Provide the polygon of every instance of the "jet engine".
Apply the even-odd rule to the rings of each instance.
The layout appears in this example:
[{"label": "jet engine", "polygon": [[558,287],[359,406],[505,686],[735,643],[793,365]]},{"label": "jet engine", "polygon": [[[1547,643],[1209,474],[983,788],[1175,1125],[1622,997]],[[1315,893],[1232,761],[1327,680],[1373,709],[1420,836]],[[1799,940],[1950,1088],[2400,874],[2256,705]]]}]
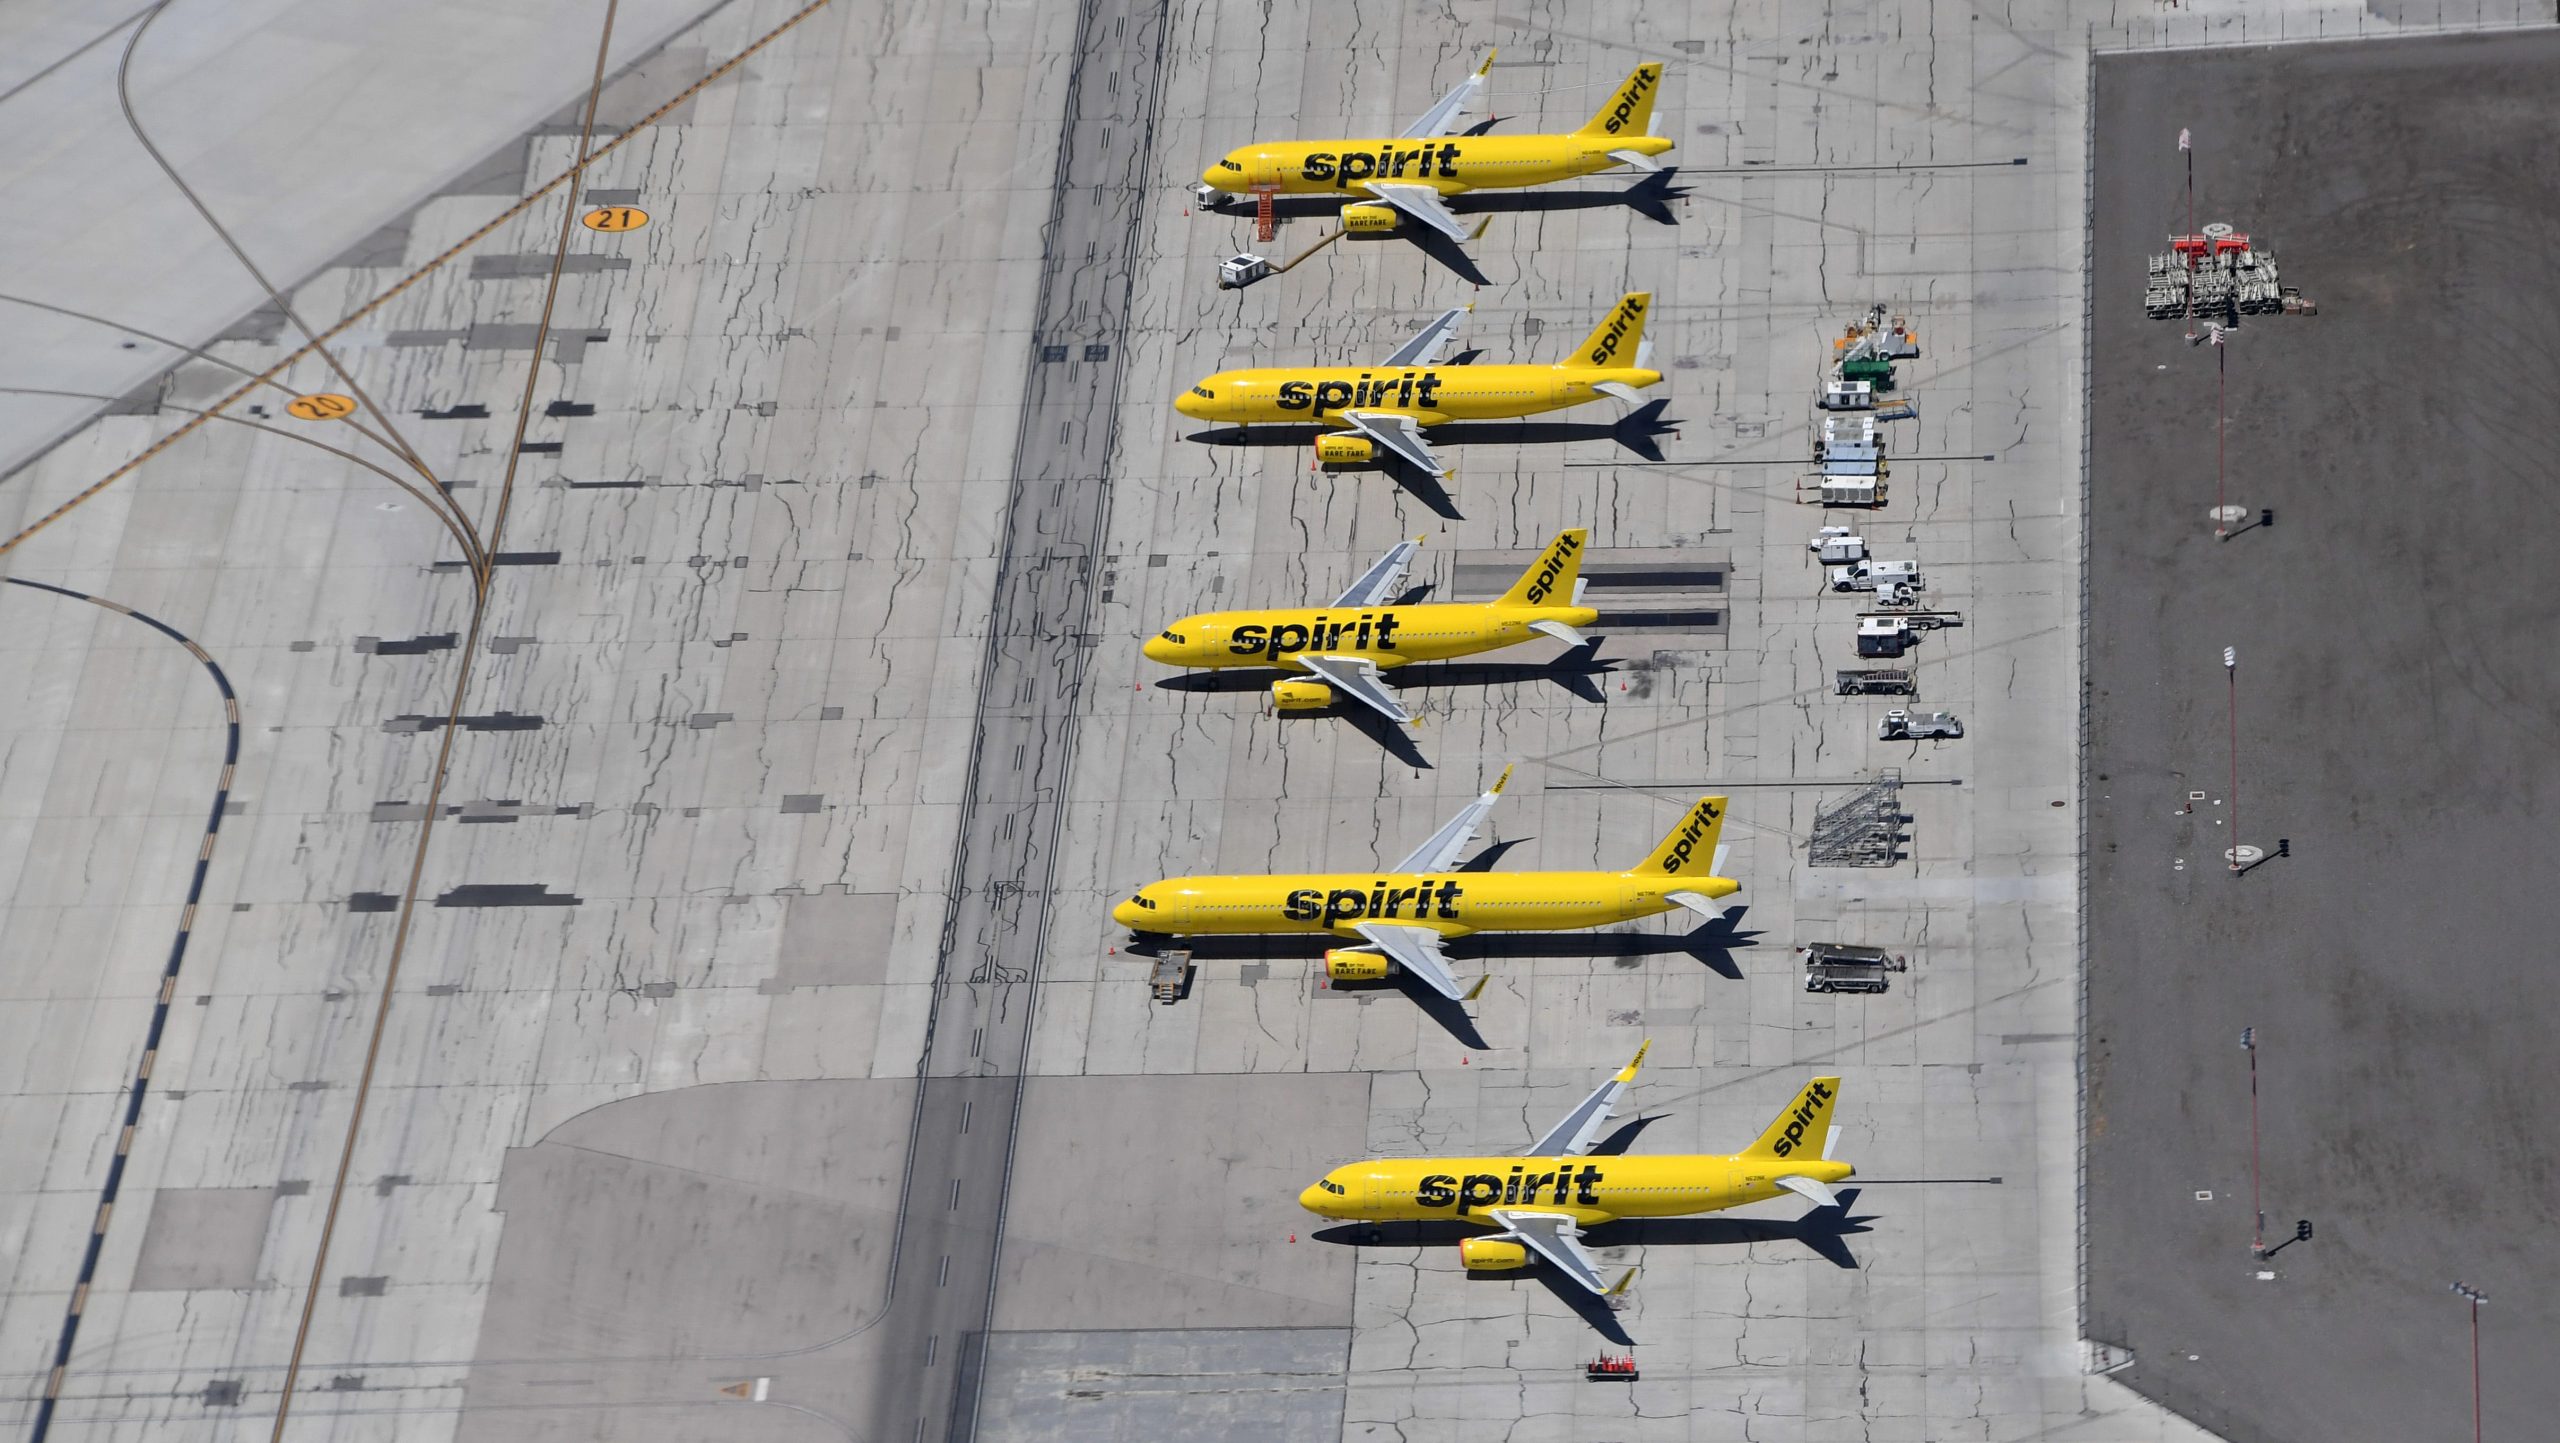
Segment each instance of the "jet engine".
[{"label": "jet engine", "polygon": [[1387,979],[1395,969],[1394,963],[1381,953],[1363,949],[1331,949],[1325,953],[1325,968],[1328,978],[1339,981],[1375,981]]},{"label": "jet engine", "polygon": [[1324,433],[1315,439],[1315,452],[1318,460],[1325,464],[1359,464],[1373,460],[1376,452],[1374,444],[1363,436],[1347,433]]},{"label": "jet engine", "polygon": [[1486,1237],[1469,1237],[1461,1240],[1459,1246],[1462,1263],[1469,1271],[1502,1271],[1517,1270],[1529,1266],[1531,1260],[1527,1248],[1518,1242]]},{"label": "jet engine", "polygon": [[1275,709],[1282,713],[1297,713],[1323,710],[1331,705],[1334,699],[1332,687],[1324,682],[1301,680],[1283,680],[1272,683],[1271,692]]},{"label": "jet engine", "polygon": [[1357,203],[1344,206],[1339,214],[1346,234],[1382,234],[1394,231],[1400,223],[1400,214],[1393,206],[1379,203]]}]

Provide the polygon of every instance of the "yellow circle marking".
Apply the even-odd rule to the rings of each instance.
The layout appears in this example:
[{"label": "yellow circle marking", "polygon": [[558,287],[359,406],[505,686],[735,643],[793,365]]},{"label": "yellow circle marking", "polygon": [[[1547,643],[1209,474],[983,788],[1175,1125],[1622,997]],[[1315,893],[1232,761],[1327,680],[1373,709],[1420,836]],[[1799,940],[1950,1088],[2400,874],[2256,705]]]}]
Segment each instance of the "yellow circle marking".
[{"label": "yellow circle marking", "polygon": [[647,224],[651,217],[645,210],[628,206],[608,206],[589,211],[581,219],[584,226],[593,231],[613,233],[635,230]]},{"label": "yellow circle marking", "polygon": [[356,402],[348,396],[334,393],[316,393],[297,397],[285,409],[295,418],[306,420],[332,420],[346,418],[357,410]]}]

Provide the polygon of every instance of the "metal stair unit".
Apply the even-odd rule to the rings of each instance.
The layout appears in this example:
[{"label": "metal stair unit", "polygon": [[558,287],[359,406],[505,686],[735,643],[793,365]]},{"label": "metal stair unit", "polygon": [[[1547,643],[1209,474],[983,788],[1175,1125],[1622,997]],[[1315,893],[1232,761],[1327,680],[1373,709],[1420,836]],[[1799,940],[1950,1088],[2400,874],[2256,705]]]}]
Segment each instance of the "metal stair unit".
[{"label": "metal stair unit", "polygon": [[1899,860],[1907,817],[1900,808],[1899,795],[1903,777],[1898,769],[1886,769],[1871,783],[1829,810],[1817,809],[1809,845],[1810,866],[1851,867],[1887,867]]}]

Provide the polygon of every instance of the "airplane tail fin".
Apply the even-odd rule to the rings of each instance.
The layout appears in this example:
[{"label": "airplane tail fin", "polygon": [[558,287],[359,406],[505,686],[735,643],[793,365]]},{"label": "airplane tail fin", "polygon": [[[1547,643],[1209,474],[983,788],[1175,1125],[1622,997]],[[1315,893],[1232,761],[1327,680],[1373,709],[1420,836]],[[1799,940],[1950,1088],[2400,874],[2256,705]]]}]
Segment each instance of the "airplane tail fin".
[{"label": "airplane tail fin", "polygon": [[1639,66],[1627,76],[1608,101],[1574,134],[1589,137],[1641,136],[1649,133],[1662,71],[1660,62],[1649,62]]},{"label": "airplane tail fin", "polygon": [[1587,536],[1585,528],[1573,528],[1559,533],[1540,556],[1494,604],[1500,607],[1528,607],[1568,604],[1575,592]]},{"label": "airplane tail fin", "polygon": [[1645,320],[1650,304],[1650,293],[1628,293],[1561,364],[1568,368],[1612,369],[1634,365],[1643,344]]},{"label": "airplane tail fin", "polygon": [[1702,875],[1710,873],[1719,844],[1728,798],[1720,794],[1700,798],[1680,825],[1674,828],[1648,857],[1633,870],[1638,873],[1661,875]]},{"label": "airplane tail fin", "polygon": [[1838,1093],[1840,1078],[1827,1075],[1810,1080],[1791,1103],[1741,1156],[1788,1158],[1802,1152],[1809,1154],[1816,1139],[1827,1139],[1831,1112]]}]

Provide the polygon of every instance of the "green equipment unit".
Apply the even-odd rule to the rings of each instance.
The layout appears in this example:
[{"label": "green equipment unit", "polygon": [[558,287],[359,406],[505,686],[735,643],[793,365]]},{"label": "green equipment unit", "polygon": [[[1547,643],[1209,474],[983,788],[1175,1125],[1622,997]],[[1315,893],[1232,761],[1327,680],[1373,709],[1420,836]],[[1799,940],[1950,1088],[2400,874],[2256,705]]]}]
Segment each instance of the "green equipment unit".
[{"label": "green equipment unit", "polygon": [[1846,382],[1869,382],[1877,392],[1890,391],[1894,385],[1893,369],[1890,361],[1879,358],[1863,358],[1844,361],[1840,367],[1839,379]]}]

